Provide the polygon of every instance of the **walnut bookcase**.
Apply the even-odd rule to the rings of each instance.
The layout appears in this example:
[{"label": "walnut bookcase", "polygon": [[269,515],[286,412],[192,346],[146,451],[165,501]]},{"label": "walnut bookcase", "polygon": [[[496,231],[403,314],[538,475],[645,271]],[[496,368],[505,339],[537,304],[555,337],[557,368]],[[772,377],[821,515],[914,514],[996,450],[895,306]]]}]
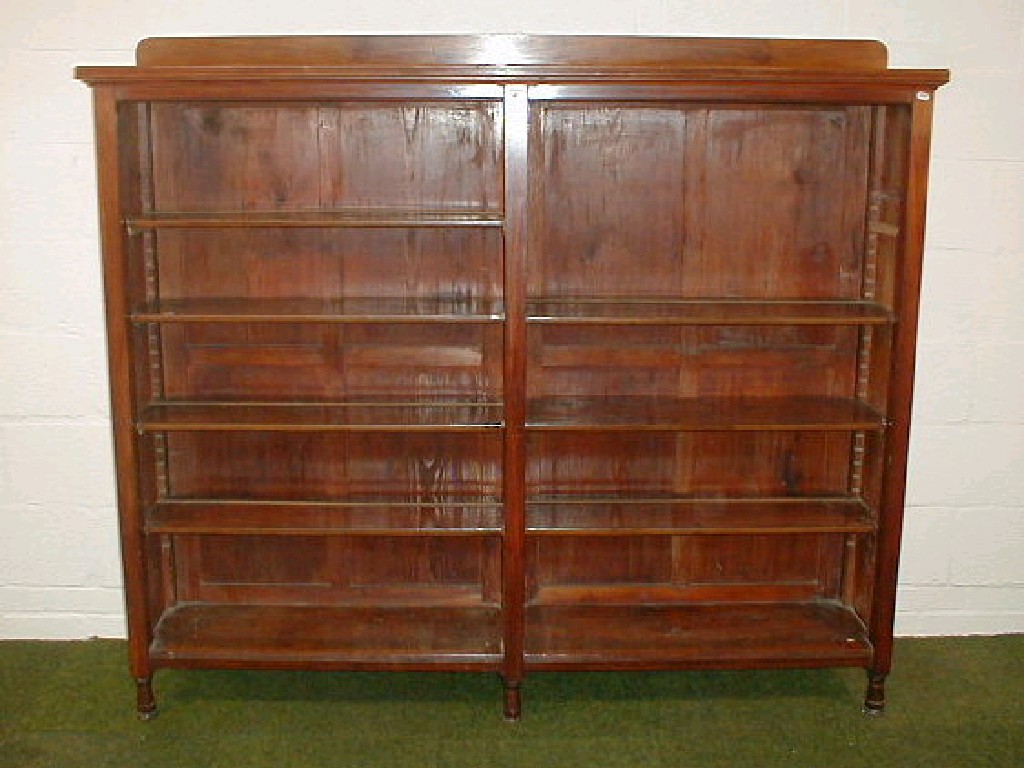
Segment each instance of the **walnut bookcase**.
[{"label": "walnut bookcase", "polygon": [[504,678],[506,716],[519,717],[522,678],[530,670],[860,666],[869,671],[867,710],[881,711],[889,668],[909,426],[933,91],[949,78],[944,70],[889,70],[881,43],[860,41],[521,36],[148,39],[139,44],[136,67],[81,67],[76,75],[94,88],[113,417],[132,666],[141,717],[155,713],[151,675],[160,667],[491,670]]}]

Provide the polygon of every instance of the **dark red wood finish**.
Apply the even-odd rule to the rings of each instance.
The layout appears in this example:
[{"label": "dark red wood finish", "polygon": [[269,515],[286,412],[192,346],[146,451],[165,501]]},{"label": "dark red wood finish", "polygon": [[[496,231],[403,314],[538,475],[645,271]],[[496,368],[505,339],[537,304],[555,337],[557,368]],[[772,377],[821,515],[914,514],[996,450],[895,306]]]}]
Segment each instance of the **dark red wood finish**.
[{"label": "dark red wood finish", "polygon": [[151,39],[139,44],[137,67],[80,67],[77,76],[94,86],[112,399],[131,654],[140,717],[155,713],[151,679],[157,667],[494,670],[505,680],[505,716],[519,718],[523,680],[528,670],[860,666],[869,670],[868,710],[881,710],[890,663],[912,386],[932,92],[949,77],[944,70],[889,70],[879,42],[479,35],[475,36]]}]

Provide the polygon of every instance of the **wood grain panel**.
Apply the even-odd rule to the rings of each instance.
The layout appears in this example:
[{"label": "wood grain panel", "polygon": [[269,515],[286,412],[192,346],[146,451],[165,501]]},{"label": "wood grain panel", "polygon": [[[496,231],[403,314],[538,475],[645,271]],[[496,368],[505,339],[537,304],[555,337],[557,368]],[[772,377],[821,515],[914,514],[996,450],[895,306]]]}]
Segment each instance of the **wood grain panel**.
[{"label": "wood grain panel", "polygon": [[588,434],[585,442],[572,434],[531,434],[527,484],[532,497],[566,494],[581,496],[610,494],[642,497],[648,495],[688,496],[693,495],[732,497],[843,494],[847,491],[851,438],[847,434],[831,432],[813,433],[746,433],[711,432],[685,435],[659,434]]},{"label": "wood grain panel", "polygon": [[289,209],[316,208],[320,202],[319,110],[313,105],[278,106],[156,102],[152,107],[155,206],[160,211]]},{"label": "wood grain panel", "polygon": [[860,295],[869,113],[866,108],[749,108],[561,106],[537,110],[532,202],[536,224],[529,280],[531,294],[536,297],[615,296],[802,299],[853,298]]},{"label": "wood grain panel", "polygon": [[211,38],[153,37],[138,42],[136,60],[143,67],[188,66],[274,66],[278,67],[351,66],[371,66],[436,68],[458,64],[499,65],[554,64],[584,67],[632,66],[655,70],[670,67],[745,67],[800,68],[811,70],[885,70],[887,58],[885,45],[875,40],[794,40],[759,38],[735,38],[530,35],[489,34],[485,35],[386,35],[215,37]]},{"label": "wood grain panel", "polygon": [[814,582],[790,582],[777,581],[757,583],[696,584],[659,583],[655,584],[631,583],[548,585],[537,590],[533,605],[589,606],[593,607],[639,605],[694,606],[702,604],[731,604],[764,603],[781,604],[815,599],[818,591]]},{"label": "wood grain panel", "polygon": [[838,574],[844,537],[832,535],[754,536],[753,535],[711,537],[675,537],[676,556],[680,574],[689,582],[702,585],[743,584],[806,584],[815,586],[816,597],[837,597]]},{"label": "wood grain panel", "polygon": [[370,207],[449,208],[479,210],[501,210],[503,145],[499,103],[486,103],[446,105],[423,104],[331,106],[319,109],[319,137],[322,156],[322,204],[327,208]]},{"label": "wood grain panel", "polygon": [[[195,554],[198,559],[198,579],[200,588],[232,585],[256,587],[288,584],[312,589],[329,587],[334,580],[328,561],[329,539],[310,536],[296,536],[286,540],[276,537],[254,536],[223,536],[219,537],[195,537]],[[179,553],[179,569],[188,570]],[[205,599],[202,594],[193,594],[188,599]]]},{"label": "wood grain panel", "polygon": [[501,272],[502,238],[500,230],[464,229],[456,228],[441,230],[356,230],[332,233],[327,246],[328,252],[344,260],[344,280],[339,296],[425,296],[467,301],[502,298]]},{"label": "wood grain panel", "polygon": [[528,380],[530,397],[556,397],[574,395],[618,396],[639,392],[668,397],[764,397],[815,396],[852,397],[855,392],[859,330],[854,326],[721,326],[706,327],[588,326],[551,326],[530,328],[531,375]]},{"label": "wood grain panel", "polygon": [[531,244],[527,278],[530,295],[549,297],[574,296],[677,295],[682,284],[683,263],[679,256],[687,236],[678,213],[684,200],[688,111],[671,108],[624,109],[598,105],[584,108],[535,109],[532,140],[531,179]]},{"label": "wood grain panel", "polygon": [[501,139],[499,107],[493,103],[401,105],[372,104],[292,105],[160,103],[153,108],[155,203],[159,211],[215,211],[328,209],[361,206],[390,208],[412,207],[501,210]]},{"label": "wood grain panel", "polygon": [[499,401],[501,396],[501,329],[499,325],[409,324],[328,325],[305,323],[194,323],[164,326],[161,336],[165,373],[165,397],[190,400],[218,399],[269,400],[335,400],[397,397],[420,401],[432,398],[460,398],[468,402]]},{"label": "wood grain panel", "polygon": [[168,435],[168,466],[171,496],[181,498],[195,498],[307,500],[358,498],[376,498],[434,503],[500,496],[501,444],[495,435],[438,435],[379,434],[370,439],[365,436],[317,433],[212,432],[208,433],[179,432]]},{"label": "wood grain panel", "polygon": [[550,585],[619,584],[667,584],[672,582],[672,537],[570,537],[566,538],[530,538],[527,565],[530,572],[528,579],[538,590]]},{"label": "wood grain panel", "polygon": [[440,587],[453,585],[474,586],[480,591],[483,576],[484,542],[480,537],[428,537],[415,539],[407,537],[368,538],[352,538],[344,540],[346,581],[351,588],[369,589],[382,586],[417,585]]},{"label": "wood grain panel", "polygon": [[[430,537],[422,538],[379,536],[350,537],[301,535],[281,536],[245,535],[185,536],[175,537],[175,569],[179,579],[178,594],[181,601],[196,602],[329,605],[366,603],[415,605],[436,604],[479,604],[484,600],[485,580],[492,581],[491,573],[497,566],[496,550],[480,537]],[[495,586],[488,582],[487,591],[492,594]]]},{"label": "wood grain panel", "polygon": [[866,199],[868,112],[867,108],[832,108],[711,109],[702,114],[701,158],[686,210],[689,226],[699,234],[690,240],[692,265],[686,276],[683,295],[771,298],[850,298],[859,296],[862,274],[863,212]]},{"label": "wood grain panel", "polygon": [[[531,537],[528,564],[535,600],[552,599],[557,592],[559,601],[608,602],[628,600],[687,601],[718,600],[750,601],[755,589],[763,600],[787,600],[837,596],[839,563],[843,548],[843,536],[803,535],[758,536],[754,535],[714,536]],[[637,590],[645,591],[647,597],[641,598]]]},{"label": "wood grain panel", "polygon": [[325,231],[297,228],[262,228],[258,229],[197,229],[161,230],[158,234],[161,296],[165,299],[246,297],[250,298],[429,297],[466,301],[501,298],[500,262],[501,232],[473,229],[350,229]]}]

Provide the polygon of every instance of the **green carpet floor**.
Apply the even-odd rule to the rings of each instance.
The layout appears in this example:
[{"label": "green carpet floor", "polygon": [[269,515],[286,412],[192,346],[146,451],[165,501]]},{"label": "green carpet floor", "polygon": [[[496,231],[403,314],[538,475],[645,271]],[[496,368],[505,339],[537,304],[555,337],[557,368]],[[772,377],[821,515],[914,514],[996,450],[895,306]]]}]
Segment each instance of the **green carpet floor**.
[{"label": "green carpet floor", "polygon": [[0,642],[0,766],[68,768],[110,766],[187,766],[191,768],[282,766],[418,766],[517,766],[630,766],[686,768],[805,766],[816,768],[1024,766],[1024,635],[991,638],[899,640],[894,673],[889,682],[889,712],[881,719],[860,715],[864,676],[861,670],[743,672],[535,674],[524,687],[525,717],[518,725],[502,721],[499,684],[493,675],[464,674],[160,671],[155,680],[161,715],[151,723],[137,723],[133,710],[134,690],[125,670],[125,644],[111,640],[70,643]]}]

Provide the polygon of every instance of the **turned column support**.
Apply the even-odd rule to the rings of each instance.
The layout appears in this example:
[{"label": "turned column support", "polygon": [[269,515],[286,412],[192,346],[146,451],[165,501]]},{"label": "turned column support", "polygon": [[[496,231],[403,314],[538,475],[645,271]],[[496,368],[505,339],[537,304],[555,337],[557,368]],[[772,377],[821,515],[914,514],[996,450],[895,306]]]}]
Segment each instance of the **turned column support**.
[{"label": "turned column support", "polygon": [[868,677],[868,681],[863,710],[865,714],[873,716],[879,716],[883,714],[886,706],[885,691],[886,675],[869,672]]},{"label": "turned column support", "polygon": [[137,716],[140,721],[149,721],[156,717],[157,713],[157,708],[152,685],[152,675],[149,676],[136,678],[136,710]]},{"label": "turned column support", "polygon": [[511,722],[515,722],[519,720],[521,716],[521,685],[520,681],[515,681],[503,680],[504,690],[504,716],[506,721]]}]

